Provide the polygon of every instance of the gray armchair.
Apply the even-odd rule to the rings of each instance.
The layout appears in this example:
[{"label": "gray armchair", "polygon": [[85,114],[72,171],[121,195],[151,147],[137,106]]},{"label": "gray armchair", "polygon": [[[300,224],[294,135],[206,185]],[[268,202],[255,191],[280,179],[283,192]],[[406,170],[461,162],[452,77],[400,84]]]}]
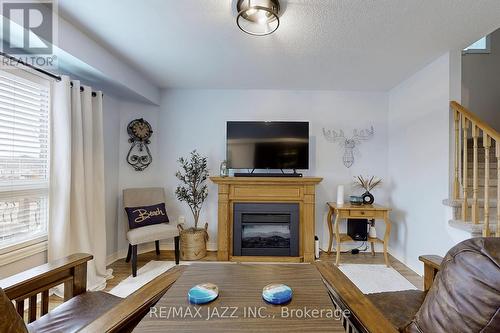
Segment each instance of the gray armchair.
[{"label": "gray armchair", "polygon": [[[179,232],[176,223],[162,223],[128,230],[127,237],[129,243],[126,263],[132,259],[132,273],[134,277],[137,275],[137,245],[155,241],[156,255],[160,255],[159,241],[165,239],[174,239],[175,251],[175,260],[177,265],[179,262]],[[124,207],[131,207],[148,206],[163,203],[165,202],[164,188],[130,188],[123,190],[123,203]]]}]

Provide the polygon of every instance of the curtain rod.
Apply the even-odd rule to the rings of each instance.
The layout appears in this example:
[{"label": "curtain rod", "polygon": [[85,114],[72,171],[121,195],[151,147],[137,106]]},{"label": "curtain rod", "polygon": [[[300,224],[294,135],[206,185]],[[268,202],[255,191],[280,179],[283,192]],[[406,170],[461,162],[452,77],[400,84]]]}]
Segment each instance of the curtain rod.
[{"label": "curtain rod", "polygon": [[[83,92],[84,91],[84,87],[82,86],[80,86],[80,92]],[[97,96],[96,92],[92,92],[92,97],[96,97]],[[70,82],[70,87],[73,88],[73,82]],[[103,92],[102,95],[103,97]]]},{"label": "curtain rod", "polygon": [[[6,53],[0,51],[0,55],[12,61],[15,61],[23,65],[36,71],[52,78],[56,80],[56,81],[60,81],[62,80],[61,76],[55,74],[38,67],[32,65],[10,55]],[[80,85],[80,91],[82,92],[84,91],[84,87]],[[97,96],[96,92],[92,92],[92,96],[95,97]],[[73,87],[73,83],[71,81],[70,86]],[[104,95],[103,92],[102,95]]]},{"label": "curtain rod", "polygon": [[55,74],[27,63],[20,59],[14,57],[6,53],[0,51],[0,55],[12,61],[15,61],[23,65],[36,71],[52,78],[56,80],[57,81],[61,81],[61,76]]}]

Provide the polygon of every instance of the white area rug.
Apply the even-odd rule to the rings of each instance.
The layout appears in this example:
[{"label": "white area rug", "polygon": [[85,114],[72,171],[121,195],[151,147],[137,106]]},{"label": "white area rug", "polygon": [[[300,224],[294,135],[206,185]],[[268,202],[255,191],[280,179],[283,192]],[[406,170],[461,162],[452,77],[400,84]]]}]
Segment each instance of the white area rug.
[{"label": "white area rug", "polygon": [[113,295],[124,298],[131,294],[161,274],[165,272],[175,266],[175,262],[167,261],[150,261],[145,265],[138,269],[136,278],[131,275],[121,282],[111,290],[108,292]]},{"label": "white area rug", "polygon": [[389,268],[384,265],[352,264],[341,264],[339,268],[364,294],[395,291],[406,290],[416,290],[418,289],[394,269],[391,267]]}]

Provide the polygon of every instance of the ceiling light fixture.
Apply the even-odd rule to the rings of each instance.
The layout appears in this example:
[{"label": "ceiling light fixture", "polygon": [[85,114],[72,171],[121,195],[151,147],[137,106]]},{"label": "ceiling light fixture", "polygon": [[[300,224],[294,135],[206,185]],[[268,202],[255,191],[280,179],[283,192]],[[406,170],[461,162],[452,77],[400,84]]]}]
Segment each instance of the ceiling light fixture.
[{"label": "ceiling light fixture", "polygon": [[278,0],[238,0],[237,7],[238,14],[236,19],[238,27],[244,32],[256,36],[263,36],[271,34],[278,29],[280,22],[278,14],[279,14],[280,6]]}]

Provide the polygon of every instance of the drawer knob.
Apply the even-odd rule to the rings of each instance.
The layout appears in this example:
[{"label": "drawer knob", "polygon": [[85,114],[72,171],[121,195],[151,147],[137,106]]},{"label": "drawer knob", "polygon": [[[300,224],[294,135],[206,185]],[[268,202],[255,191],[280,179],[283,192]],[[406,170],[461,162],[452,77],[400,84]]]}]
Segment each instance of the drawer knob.
[{"label": "drawer knob", "polygon": [[364,215],[366,213],[363,211],[361,211],[361,215]]}]

